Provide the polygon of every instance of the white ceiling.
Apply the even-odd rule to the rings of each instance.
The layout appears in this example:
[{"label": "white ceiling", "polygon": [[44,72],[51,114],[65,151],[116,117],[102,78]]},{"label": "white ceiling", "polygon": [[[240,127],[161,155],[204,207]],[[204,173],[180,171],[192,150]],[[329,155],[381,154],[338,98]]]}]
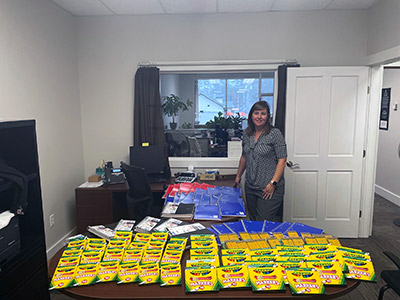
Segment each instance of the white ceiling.
[{"label": "white ceiling", "polygon": [[380,0],[51,0],[66,10],[77,16],[116,15],[137,15],[160,14],[190,14],[213,13],[236,13],[247,12],[302,11],[329,10],[368,9]]}]

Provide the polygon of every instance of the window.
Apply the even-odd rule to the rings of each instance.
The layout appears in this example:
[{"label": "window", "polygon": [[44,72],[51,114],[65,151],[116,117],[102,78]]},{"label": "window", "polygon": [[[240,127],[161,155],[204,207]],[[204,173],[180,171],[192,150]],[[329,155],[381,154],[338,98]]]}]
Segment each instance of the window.
[{"label": "window", "polygon": [[261,100],[267,101],[273,113],[273,96],[274,82],[273,73],[254,73],[250,74],[230,74],[206,75],[198,76],[196,83],[196,108],[195,125],[204,125],[211,120],[221,112],[226,116],[233,116],[239,114],[242,116],[247,116],[250,109],[254,102]]},{"label": "window", "polygon": [[[188,98],[193,104],[186,110],[180,110],[178,114],[173,116],[164,115],[165,133],[170,157],[186,157],[190,156],[211,157],[227,157],[229,141],[240,141],[243,131],[247,126],[247,116],[252,105],[259,100],[264,100],[269,103],[272,117],[274,109],[273,105],[274,91],[274,72],[265,72],[227,73],[165,73],[160,75],[161,91],[162,98],[172,94],[177,96],[185,102]],[[224,122],[228,120],[229,126],[225,126],[222,131],[210,121],[219,116],[218,122]],[[242,118],[238,123],[238,117]]]}]

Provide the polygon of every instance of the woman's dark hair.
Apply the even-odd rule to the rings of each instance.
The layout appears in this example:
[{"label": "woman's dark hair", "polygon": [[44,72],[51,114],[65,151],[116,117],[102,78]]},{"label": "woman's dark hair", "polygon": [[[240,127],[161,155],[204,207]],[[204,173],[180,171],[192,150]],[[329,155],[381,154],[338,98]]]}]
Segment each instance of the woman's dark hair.
[{"label": "woman's dark hair", "polygon": [[248,120],[248,126],[246,130],[246,134],[250,135],[254,134],[255,130],[255,126],[253,121],[252,118],[253,113],[257,110],[266,110],[267,112],[267,119],[265,125],[263,129],[262,134],[266,135],[267,134],[271,131],[272,127],[271,122],[270,123],[271,117],[270,108],[267,102],[265,101],[259,101],[254,103],[250,110]]}]

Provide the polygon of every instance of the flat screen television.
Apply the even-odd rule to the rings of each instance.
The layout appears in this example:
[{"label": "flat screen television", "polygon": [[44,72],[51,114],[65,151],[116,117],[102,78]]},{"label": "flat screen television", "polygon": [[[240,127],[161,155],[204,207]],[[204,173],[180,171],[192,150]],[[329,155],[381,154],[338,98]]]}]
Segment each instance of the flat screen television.
[{"label": "flat screen television", "polygon": [[130,165],[144,168],[145,172],[148,176],[153,176],[162,175],[166,176],[164,153],[163,146],[149,146],[145,147],[137,146],[130,146]]}]

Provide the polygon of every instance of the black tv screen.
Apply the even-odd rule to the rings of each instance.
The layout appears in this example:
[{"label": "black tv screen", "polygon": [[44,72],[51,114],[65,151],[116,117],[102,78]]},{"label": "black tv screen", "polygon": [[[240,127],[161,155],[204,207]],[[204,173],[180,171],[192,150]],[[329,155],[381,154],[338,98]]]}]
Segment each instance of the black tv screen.
[{"label": "black tv screen", "polygon": [[130,146],[130,165],[135,166],[141,167],[145,169],[146,174],[161,174],[165,172],[164,150],[162,146],[149,146],[145,147],[137,146]]}]

